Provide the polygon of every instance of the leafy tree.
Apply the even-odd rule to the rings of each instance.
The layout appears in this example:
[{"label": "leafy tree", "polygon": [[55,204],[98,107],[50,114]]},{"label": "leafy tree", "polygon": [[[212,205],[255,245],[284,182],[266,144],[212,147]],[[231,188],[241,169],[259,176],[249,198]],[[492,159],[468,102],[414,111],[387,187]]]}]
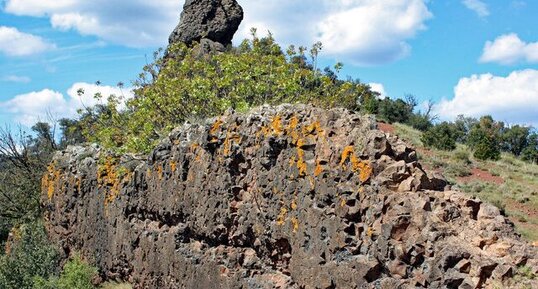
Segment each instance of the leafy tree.
[{"label": "leafy tree", "polygon": [[479,122],[472,127],[468,136],[467,142],[474,151],[474,155],[477,159],[486,160],[496,160],[500,159],[500,154],[501,132],[504,127],[504,123],[494,121],[491,116],[484,116],[480,118]]},{"label": "leafy tree", "polygon": [[502,150],[509,152],[519,157],[523,151],[528,145],[529,137],[531,129],[530,127],[516,125],[504,129],[502,133]]},{"label": "leafy tree", "polygon": [[377,112],[377,117],[389,123],[396,123],[394,122],[403,123],[407,123],[413,113],[414,107],[412,103],[405,102],[404,100],[400,99],[393,100],[388,97],[379,101]]},{"label": "leafy tree", "polygon": [[460,143],[465,143],[467,142],[467,138],[470,131],[478,122],[478,120],[474,118],[468,117],[463,116],[465,115],[458,115],[456,119],[453,124],[455,128],[456,134],[456,141]]},{"label": "leafy tree", "polygon": [[35,220],[40,217],[40,209],[39,202],[41,177],[51,159],[52,154],[57,147],[53,135],[53,130],[48,124],[42,123],[38,123],[32,129],[35,135],[33,136],[26,133],[21,129],[15,133],[8,129],[0,129],[0,226],[10,226]]},{"label": "leafy tree", "polygon": [[538,163],[538,134],[536,133],[531,133],[528,138],[527,145],[523,150],[521,155],[523,160],[530,162],[537,163]]},{"label": "leafy tree", "polygon": [[444,122],[435,126],[434,126],[429,129],[422,135],[421,140],[426,147],[432,147],[437,149],[450,151],[456,149],[456,139],[457,133],[453,125],[447,122]]},{"label": "leafy tree", "polygon": [[61,140],[60,142],[60,146],[65,147],[69,145],[75,145],[84,143],[87,141],[83,134],[82,122],[74,119],[63,118],[59,120],[59,125],[62,132]]}]

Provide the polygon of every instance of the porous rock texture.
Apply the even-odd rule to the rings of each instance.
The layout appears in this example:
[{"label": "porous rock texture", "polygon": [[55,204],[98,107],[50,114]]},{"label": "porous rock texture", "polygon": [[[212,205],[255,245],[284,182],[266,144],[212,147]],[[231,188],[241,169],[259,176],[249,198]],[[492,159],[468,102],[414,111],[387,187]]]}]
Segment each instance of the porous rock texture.
[{"label": "porous rock texture", "polygon": [[72,147],[57,154],[43,179],[43,204],[46,209],[46,223],[52,239],[68,254],[77,251],[100,268],[103,278],[128,280],[139,288],[496,288],[537,285],[520,280],[516,285],[512,279],[520,266],[537,272],[537,252],[514,233],[513,225],[495,207],[457,192],[445,190],[446,182],[439,176],[428,176],[418,163],[415,151],[397,138],[377,130],[373,119],[340,109],[325,110],[303,105],[284,105],[276,107],[261,107],[246,114],[232,113],[196,124],[186,124],[175,130],[145,160],[133,155],[115,156],[96,146]]},{"label": "porous rock texture", "polygon": [[216,44],[226,45],[230,44],[244,16],[242,7],[238,4],[236,0],[186,0],[181,15],[180,22],[170,36],[169,41],[170,44],[181,42],[190,45],[194,42],[209,42],[214,45]]}]

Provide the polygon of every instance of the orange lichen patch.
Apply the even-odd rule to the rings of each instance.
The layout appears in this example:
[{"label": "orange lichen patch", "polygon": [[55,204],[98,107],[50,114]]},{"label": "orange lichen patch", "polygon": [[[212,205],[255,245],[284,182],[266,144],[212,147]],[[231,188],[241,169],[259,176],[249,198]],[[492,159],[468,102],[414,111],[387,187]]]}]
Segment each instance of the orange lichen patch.
[{"label": "orange lichen patch", "polygon": [[192,143],[189,148],[191,153],[196,151],[197,149],[200,145],[197,143]]},{"label": "orange lichen patch", "polygon": [[171,162],[170,160],[170,168],[173,174],[177,169],[177,164],[176,162],[172,160]]},{"label": "orange lichen patch", "polygon": [[273,117],[269,126],[261,126],[260,130],[256,133],[257,138],[258,136],[259,138],[262,133],[264,137],[274,136],[278,136],[282,135],[283,131],[282,121],[282,117],[278,115],[277,115]]},{"label": "orange lichen patch", "polygon": [[346,169],[345,164],[347,160],[350,156],[354,155],[354,150],[353,146],[348,146],[346,147],[345,147],[341,155],[341,159],[340,164],[344,169]]},{"label": "orange lichen patch", "polygon": [[158,179],[161,180],[162,180],[163,176],[163,169],[161,165],[158,165],[157,167]]},{"label": "orange lichen patch", "polygon": [[340,206],[343,207],[345,207],[346,203],[346,199],[345,198],[341,198],[340,202]]},{"label": "orange lichen patch", "polygon": [[295,130],[297,128],[299,121],[298,119],[295,115],[291,117],[288,123],[288,125],[286,129],[286,131],[288,134]]},{"label": "orange lichen patch", "polygon": [[314,174],[315,177],[319,176],[324,170],[322,164],[321,166],[321,162],[318,160],[316,160],[316,165],[315,169]]},{"label": "orange lichen patch", "polygon": [[368,227],[367,232],[366,232],[368,237],[372,237],[374,233],[373,229],[370,227]]},{"label": "orange lichen patch", "polygon": [[231,149],[233,144],[240,144],[241,139],[240,135],[234,132],[232,132],[228,131],[226,137],[226,138],[223,144],[223,150],[222,152],[224,156],[229,156],[231,153]]},{"label": "orange lichen patch", "polygon": [[105,196],[105,206],[114,201],[120,193],[121,179],[120,175],[117,170],[116,161],[111,157],[106,157],[104,165],[99,166],[97,176],[98,186],[103,187],[108,187],[109,189]]},{"label": "orange lichen patch", "polygon": [[281,116],[277,115],[272,119],[271,126],[273,134],[277,136],[282,134],[283,131],[282,126],[282,120]]},{"label": "orange lichen patch", "polygon": [[316,121],[311,124],[307,126],[303,127],[303,134],[306,135],[319,135],[323,136],[324,134],[324,130],[322,129],[319,121]]},{"label": "orange lichen patch", "polygon": [[224,122],[223,122],[220,118],[215,121],[215,122],[212,126],[209,132],[212,136],[213,135],[218,132],[218,131]]},{"label": "orange lichen patch", "polygon": [[283,225],[285,222],[286,216],[288,212],[288,210],[286,208],[282,207],[276,221],[279,226]]},{"label": "orange lichen patch", "polygon": [[304,141],[301,139],[299,139],[297,143],[297,152],[298,156],[297,161],[297,167],[299,171],[299,176],[306,176],[307,174],[307,166],[305,160],[304,162],[304,157],[305,153],[303,149],[300,148],[304,145]]},{"label": "orange lichen patch", "polygon": [[365,182],[372,176],[373,170],[369,163],[365,161],[360,160],[355,154],[353,146],[349,146],[343,149],[345,150],[342,152],[340,164],[344,170],[347,169],[346,165],[346,161],[349,159],[351,166],[352,171],[359,174],[359,179],[361,182]]},{"label": "orange lichen patch", "polygon": [[56,169],[54,163],[51,163],[47,168],[47,173],[43,176],[42,181],[42,190],[44,191],[46,190],[49,201],[51,201],[55,191],[55,189],[61,177],[61,171]]},{"label": "orange lichen patch", "polygon": [[299,135],[296,129],[299,123],[299,121],[297,117],[296,116],[292,116],[288,122],[288,124],[285,130],[286,134],[291,137],[293,143],[295,143],[298,141],[299,137]]},{"label": "orange lichen patch", "polygon": [[298,218],[292,217],[291,220],[293,231],[294,233],[298,231],[299,225],[299,223],[297,219]]},{"label": "orange lichen patch", "polygon": [[290,206],[290,207],[292,210],[296,210],[298,206],[297,205],[296,200],[293,200]]}]

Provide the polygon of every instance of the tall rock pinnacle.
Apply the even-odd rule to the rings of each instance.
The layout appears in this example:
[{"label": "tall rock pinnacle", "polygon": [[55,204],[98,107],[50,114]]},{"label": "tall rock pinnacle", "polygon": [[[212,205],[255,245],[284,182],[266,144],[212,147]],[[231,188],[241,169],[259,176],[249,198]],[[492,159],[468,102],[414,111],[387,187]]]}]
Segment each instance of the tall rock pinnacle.
[{"label": "tall rock pinnacle", "polygon": [[190,45],[194,42],[201,42],[202,39],[207,39],[225,45],[230,44],[234,35],[243,19],[243,10],[236,0],[186,0],[179,24],[172,33],[169,38],[169,44],[180,42]]}]

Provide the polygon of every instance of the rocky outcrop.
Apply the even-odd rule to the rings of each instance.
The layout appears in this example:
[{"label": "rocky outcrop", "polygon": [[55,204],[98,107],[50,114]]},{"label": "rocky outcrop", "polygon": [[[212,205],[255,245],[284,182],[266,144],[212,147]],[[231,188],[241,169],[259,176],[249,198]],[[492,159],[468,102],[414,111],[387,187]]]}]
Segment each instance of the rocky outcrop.
[{"label": "rocky outcrop", "polygon": [[70,148],[57,154],[43,179],[43,196],[48,230],[53,240],[67,253],[78,251],[99,267],[104,278],[129,280],[138,288],[482,288],[494,286],[537,285],[521,279],[515,285],[513,278],[521,268],[536,273],[538,269],[536,250],[518,238],[511,224],[495,207],[457,192],[443,190],[447,183],[439,176],[429,176],[418,163],[415,151],[397,138],[378,131],[373,120],[341,109],[323,110],[308,106],[263,107],[246,114],[229,113],[202,123],[187,124],[175,130],[145,159],[135,156],[114,156],[95,146]]},{"label": "rocky outcrop", "polygon": [[233,37],[243,19],[243,8],[234,0],[186,0],[179,24],[172,33],[169,38],[169,44],[180,42],[190,45],[194,42],[202,42],[215,46],[219,44],[223,47],[231,43]]}]

